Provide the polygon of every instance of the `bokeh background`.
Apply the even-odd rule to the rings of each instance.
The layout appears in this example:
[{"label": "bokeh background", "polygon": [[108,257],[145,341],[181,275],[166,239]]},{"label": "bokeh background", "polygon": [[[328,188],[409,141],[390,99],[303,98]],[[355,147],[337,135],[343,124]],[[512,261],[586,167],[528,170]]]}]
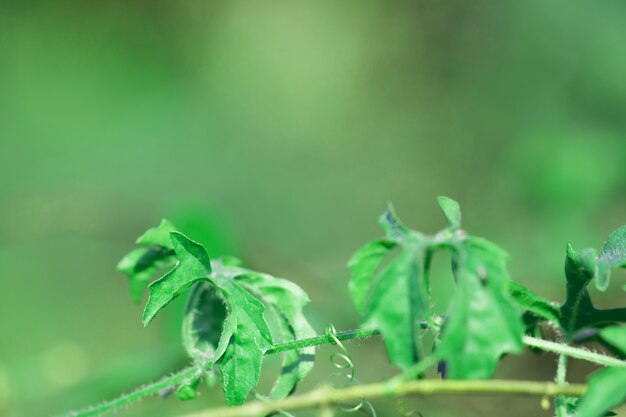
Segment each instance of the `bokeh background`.
[{"label": "bokeh background", "polygon": [[[376,219],[392,200],[403,220],[418,230],[434,232],[444,225],[434,198],[442,193],[462,202],[465,229],[500,243],[512,254],[511,275],[542,294],[559,301],[564,297],[562,267],[565,244],[599,247],[611,231],[626,222],[626,6],[623,2],[539,1],[291,1],[4,1],[0,3],[0,411],[2,417],[54,416],[108,398],[187,364],[179,343],[180,301],[145,330],[140,321],[141,307],[131,303],[125,279],[114,267],[141,232],[166,216],[194,238],[207,244],[211,255],[234,254],[252,267],[294,280],[312,296],[308,316],[320,333],[330,321],[340,330],[358,326],[358,316],[348,300],[346,260],[357,247],[380,234]],[[455,397],[376,403],[383,416],[400,415],[398,409],[421,411],[424,416],[549,416],[536,399],[511,399]],[[155,398],[121,412],[119,416],[169,416],[224,403],[220,390],[204,388],[200,399],[186,403]],[[377,381],[396,372],[387,366],[380,339],[350,344],[361,382]],[[497,376],[548,380],[553,377],[555,357],[527,354],[525,358],[505,358]],[[452,285],[445,258],[435,260],[437,307],[443,311]],[[302,389],[318,386],[332,371],[327,362],[331,348],[320,349],[317,368]],[[593,293],[599,305],[615,306],[624,298],[618,283],[606,294]],[[572,380],[581,380],[590,367],[574,363]],[[261,389],[267,388],[273,369],[270,360]]]}]

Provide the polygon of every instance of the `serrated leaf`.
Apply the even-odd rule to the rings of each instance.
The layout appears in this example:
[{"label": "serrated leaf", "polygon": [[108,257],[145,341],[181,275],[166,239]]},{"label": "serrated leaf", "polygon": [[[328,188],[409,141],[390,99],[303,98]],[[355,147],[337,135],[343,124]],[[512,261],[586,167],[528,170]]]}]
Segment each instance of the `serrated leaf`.
[{"label": "serrated leaf", "polygon": [[452,230],[458,230],[461,225],[461,212],[459,203],[454,200],[449,198],[445,196],[438,196],[437,200],[440,207],[444,213],[448,224],[448,227]]},{"label": "serrated leaf", "polygon": [[171,231],[176,233],[177,229],[168,219],[162,219],[161,223],[157,226],[149,229],[135,241],[137,244],[154,246],[159,246],[171,249],[173,249],[173,245],[170,236]]},{"label": "serrated leaf", "polygon": [[523,346],[522,342],[523,326],[518,312],[507,292],[509,279],[506,267],[506,253],[495,245],[483,239],[467,238],[457,249],[457,253],[452,256],[456,266],[457,288],[448,317],[443,330],[439,352],[447,362],[448,376],[454,379],[482,379],[491,377],[501,356],[506,353],[522,352]]},{"label": "serrated leaf", "polygon": [[358,250],[351,258],[348,263],[348,267],[352,272],[351,279],[349,283],[349,291],[353,301],[359,313],[363,314],[371,285],[372,278],[383,259],[396,244],[395,242],[389,240],[381,239],[370,242]]},{"label": "serrated leaf", "polygon": [[574,417],[599,417],[603,416],[605,412],[622,404],[626,399],[626,369],[622,368],[607,368],[591,375],[588,379],[588,388],[587,392],[579,402],[577,411]]},{"label": "serrated leaf", "polygon": [[516,301],[519,306],[528,311],[544,319],[557,324],[560,322],[560,307],[538,295],[519,283],[512,280],[508,282],[509,293],[512,299]]},{"label": "serrated leaf", "polygon": [[222,335],[223,325],[227,314],[224,300],[219,296],[215,287],[209,282],[198,282],[192,289],[189,295],[185,309],[182,326],[183,345],[189,356],[194,359],[198,367],[205,368],[206,364],[216,362],[216,350]]},{"label": "serrated leaf", "polygon": [[595,282],[597,288],[602,291],[605,291],[608,287],[610,279],[610,273],[611,269],[622,267],[626,267],[626,226],[622,226],[612,234],[604,245],[598,257],[598,271]]},{"label": "serrated leaf", "polygon": [[145,289],[158,272],[168,267],[172,266],[175,260],[173,251],[169,249],[161,247],[153,247],[149,248],[139,248],[132,251],[125,256],[117,265],[117,270],[124,273],[128,276],[130,290],[132,299],[135,303],[139,303]]},{"label": "serrated leaf", "polygon": [[196,282],[203,279],[207,279],[211,271],[210,261],[205,249],[199,244],[190,240],[184,235],[178,232],[171,232],[170,237],[178,262],[172,270],[149,286],[149,298],[143,314],[143,324],[147,326],[162,309]]},{"label": "serrated leaf", "polygon": [[371,299],[366,307],[363,322],[365,327],[378,329],[382,334],[391,362],[404,370],[409,368],[419,359],[416,347],[416,321],[423,318],[424,302],[420,286],[420,282],[423,276],[424,249],[416,242],[404,243],[401,251],[380,273],[372,284]]},{"label": "serrated leaf", "polygon": [[[301,288],[292,282],[265,274],[253,272],[248,272],[235,277],[236,281],[249,288],[251,292],[258,295],[264,303],[276,313],[278,324],[286,341],[313,337],[317,335],[303,314],[303,309],[309,302],[309,298]],[[282,370],[269,395],[270,400],[276,400],[286,397],[294,390],[297,383],[306,377],[313,367],[314,361],[315,347],[302,348],[304,349],[286,351],[283,355]]]}]

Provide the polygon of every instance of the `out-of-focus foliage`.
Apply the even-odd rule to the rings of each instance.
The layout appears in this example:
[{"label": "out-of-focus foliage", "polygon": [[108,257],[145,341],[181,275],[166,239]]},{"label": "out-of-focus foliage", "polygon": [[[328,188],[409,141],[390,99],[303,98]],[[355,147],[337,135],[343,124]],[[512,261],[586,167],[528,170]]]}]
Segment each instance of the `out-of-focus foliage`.
[{"label": "out-of-focus foliage", "polygon": [[[250,266],[292,279],[311,295],[310,317],[319,333],[331,321],[340,329],[357,326],[357,313],[346,303],[348,274],[343,265],[353,249],[377,231],[371,221],[383,208],[382,202],[393,200],[407,222],[424,231],[439,224],[439,212],[431,203],[436,195],[447,194],[464,203],[466,227],[502,244],[511,254],[511,276],[552,299],[561,299],[562,243],[570,240],[574,247],[599,240],[624,222],[626,199],[626,56],[623,52],[626,8],[621,2],[486,2],[382,1],[236,2],[9,1],[0,2],[0,415],[13,417],[50,415],[109,397],[186,364],[179,344],[180,302],[152,329],[141,330],[137,307],[128,304],[126,282],[113,268],[136,235],[161,217],[169,217],[182,231],[201,239],[211,257],[238,253]],[[468,416],[502,412],[538,415],[536,403],[514,410],[496,399],[486,404],[469,399],[456,409]],[[379,379],[385,367],[366,345],[355,347],[354,358],[363,381]],[[500,376],[552,377],[553,359],[545,357],[534,367],[503,364]],[[127,412],[136,416],[167,412],[168,404],[154,401]],[[178,412],[220,401],[221,395],[174,407]],[[603,308],[617,304],[610,295],[594,293],[594,301]],[[447,268],[447,262],[434,262],[433,275]],[[426,415],[436,402],[416,405]],[[619,282],[624,272],[616,271],[611,281]],[[449,288],[442,284],[434,293],[445,294]],[[49,298],[63,299],[64,303],[48,304]]]}]

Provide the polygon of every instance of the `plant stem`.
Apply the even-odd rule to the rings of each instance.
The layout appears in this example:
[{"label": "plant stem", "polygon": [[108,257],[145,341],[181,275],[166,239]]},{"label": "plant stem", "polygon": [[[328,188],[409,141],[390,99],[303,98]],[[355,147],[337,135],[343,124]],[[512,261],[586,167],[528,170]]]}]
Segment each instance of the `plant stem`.
[{"label": "plant stem", "polygon": [[564,344],[549,341],[528,336],[523,336],[523,342],[528,346],[538,348],[542,350],[594,363],[608,367],[626,367],[626,361],[605,355],[574,347]]},{"label": "plant stem", "polygon": [[129,405],[142,399],[149,396],[155,395],[167,388],[175,386],[183,382],[190,377],[194,375],[198,370],[194,367],[189,367],[153,383],[142,386],[129,393],[112,400],[103,402],[94,406],[68,414],[66,417],[83,417],[98,416]]},{"label": "plant stem", "polygon": [[[325,335],[321,335],[306,339],[295,340],[275,345],[265,352],[268,355],[286,351],[300,349],[308,347],[324,345],[329,344],[329,338]],[[380,331],[373,329],[356,329],[352,330],[339,332],[335,335],[340,341],[368,338],[374,336],[380,335]]]},{"label": "plant stem", "polygon": [[341,389],[335,389],[328,387],[323,387],[301,395],[296,395],[274,403],[252,402],[242,406],[230,408],[221,408],[189,414],[182,417],[257,417],[266,415],[278,410],[291,410],[331,405],[365,398],[396,397],[415,395],[460,394],[491,394],[549,396],[563,395],[579,397],[586,393],[586,386],[579,384],[561,386],[551,382],[492,380],[467,381],[461,380],[412,380],[398,384],[380,383],[353,386]]},{"label": "plant stem", "polygon": [[[561,354],[558,359],[557,371],[555,379],[555,382],[560,385],[566,385],[567,363],[567,355]],[[565,398],[561,396],[557,396],[555,399],[555,410],[557,417],[567,417],[568,413]]]},{"label": "plant stem", "polygon": [[[157,394],[163,389],[178,385],[198,371],[195,367],[189,367],[156,382],[140,387],[128,394],[123,395],[117,398],[83,410],[69,414],[65,417],[88,417],[101,415],[122,407],[126,406],[143,398]],[[618,359],[562,344],[526,336],[522,339],[526,345],[538,348],[543,350],[568,356],[605,366],[611,366],[626,367],[626,362]],[[266,352],[267,355],[314,346],[329,344],[329,340],[324,334],[311,338],[291,341],[275,345]],[[337,333],[336,337],[342,341],[367,338],[380,335],[380,331],[369,329],[356,329]],[[412,371],[424,372],[419,362]],[[484,381],[462,381],[466,384],[481,383]],[[400,376],[395,382],[408,377]],[[431,360],[430,365],[436,362]]]}]

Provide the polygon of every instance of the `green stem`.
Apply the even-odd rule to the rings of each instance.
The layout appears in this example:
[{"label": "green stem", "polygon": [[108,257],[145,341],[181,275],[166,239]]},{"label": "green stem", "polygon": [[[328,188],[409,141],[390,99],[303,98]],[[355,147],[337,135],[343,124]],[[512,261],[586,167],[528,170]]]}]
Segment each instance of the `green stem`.
[{"label": "green stem", "polygon": [[301,395],[296,395],[273,403],[253,402],[237,407],[227,408],[220,408],[189,414],[182,417],[256,417],[270,414],[278,410],[288,411],[306,408],[320,407],[353,401],[359,401],[365,398],[371,399],[385,397],[399,397],[413,395],[459,394],[490,394],[546,396],[551,397],[558,395],[563,395],[579,397],[586,393],[586,385],[576,384],[561,386],[551,382],[516,381],[502,380],[413,380],[394,384],[387,382],[352,386],[341,389],[335,389],[328,387],[323,387]]},{"label": "green stem", "polygon": [[98,416],[129,405],[142,399],[149,396],[155,395],[167,388],[176,386],[195,374],[198,370],[194,367],[189,367],[153,383],[142,386],[129,393],[112,400],[103,402],[97,405],[78,411],[70,413],[65,417],[83,417]]},{"label": "green stem", "polygon": [[[555,382],[560,385],[566,385],[567,363],[567,355],[561,354],[558,359],[557,371],[556,375]],[[556,404],[555,409],[557,417],[567,417],[568,415],[567,407],[565,399],[563,396],[557,396],[555,399]]]},{"label": "green stem", "polygon": [[[163,389],[176,386],[183,382],[198,370],[194,367],[190,367],[154,383],[145,385],[127,394],[121,396],[113,400],[104,402],[98,405],[67,415],[67,417],[88,417],[101,415],[135,402],[143,398],[157,394]],[[613,366],[626,367],[626,362],[610,357],[570,346],[531,337],[525,336],[523,340],[526,345],[538,348],[543,350],[568,356],[606,366]],[[326,345],[330,343],[326,335],[322,335],[306,339],[296,340],[275,345],[266,352],[267,355],[314,346]],[[342,341],[367,338],[380,335],[380,331],[369,329],[356,329],[337,333],[337,338]],[[416,369],[408,370],[409,374],[422,373],[424,364],[431,366],[437,361],[432,355],[416,365]],[[395,385],[401,379],[407,379],[405,375],[393,380]],[[466,384],[470,384],[481,381],[465,381]]]},{"label": "green stem", "polygon": [[[295,350],[309,347],[329,344],[328,336],[322,335],[306,339],[295,340],[275,345],[273,347],[266,351],[266,354],[273,354],[291,350]],[[335,336],[341,341],[368,338],[374,336],[380,335],[380,331],[373,329],[356,329],[352,330],[339,332]]]},{"label": "green stem", "polygon": [[[565,346],[568,347],[572,341],[578,318],[581,303],[584,297],[589,295],[585,289],[577,294],[572,310],[571,319],[565,331]],[[555,383],[563,385],[567,384],[567,369],[568,357],[562,352],[561,352],[558,359],[557,370],[555,378]],[[555,399],[555,412],[557,417],[568,417],[566,398],[562,396],[557,396]]]},{"label": "green stem", "polygon": [[621,360],[616,358],[593,352],[583,349],[560,343],[553,342],[528,336],[524,336],[523,339],[524,344],[530,347],[534,347],[546,351],[578,359],[608,367],[626,367],[626,361]]}]

